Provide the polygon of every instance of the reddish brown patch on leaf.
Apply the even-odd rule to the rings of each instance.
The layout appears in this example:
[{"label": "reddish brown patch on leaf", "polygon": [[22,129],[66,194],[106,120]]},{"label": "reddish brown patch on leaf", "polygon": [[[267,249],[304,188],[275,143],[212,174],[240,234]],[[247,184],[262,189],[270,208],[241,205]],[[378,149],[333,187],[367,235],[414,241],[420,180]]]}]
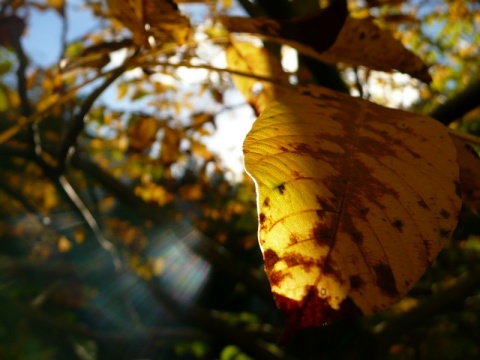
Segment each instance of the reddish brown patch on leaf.
[{"label": "reddish brown patch on leaf", "polygon": [[289,244],[290,246],[294,245],[298,242],[298,238],[297,235],[292,233],[293,234],[290,234],[289,240]]},{"label": "reddish brown patch on leaf", "polygon": [[399,232],[403,232],[403,229],[404,225],[403,221],[399,219],[395,219],[392,223],[392,226],[398,230]]},{"label": "reddish brown patch on leaf", "polygon": [[363,217],[364,217],[369,213],[370,209],[368,208],[361,208],[363,209],[359,209],[359,214]]},{"label": "reddish brown patch on leaf", "polygon": [[289,152],[289,150],[283,146],[280,146],[279,149],[284,152]]},{"label": "reddish brown patch on leaf", "polygon": [[266,219],[266,217],[264,213],[260,213],[259,216],[259,222],[262,227]]},{"label": "reddish brown patch on leaf", "polygon": [[303,256],[301,254],[295,253],[288,253],[283,256],[282,260],[285,261],[285,262],[288,267],[301,266],[303,267],[306,272],[310,272],[313,267],[316,267],[320,265],[319,262],[314,260],[314,259]]},{"label": "reddish brown patch on leaf", "polygon": [[277,187],[278,191],[279,189],[280,194],[284,195],[283,194],[285,190],[285,186],[283,182],[282,184],[281,184],[278,186]]},{"label": "reddish brown patch on leaf", "polygon": [[376,283],[383,293],[388,296],[393,298],[399,296],[399,294],[396,283],[393,273],[391,269],[388,265],[384,264],[378,264],[373,267],[376,277]]},{"label": "reddish brown patch on leaf", "polygon": [[270,205],[270,198],[268,197],[266,197],[263,203],[263,204],[265,207],[269,207]]},{"label": "reddish brown patch on leaf", "polygon": [[332,243],[334,236],[334,226],[328,223],[324,215],[324,211],[320,210],[317,210],[317,214],[320,221],[314,224],[312,231],[312,237],[318,244],[330,247]]},{"label": "reddish brown patch on leaf", "polygon": [[276,252],[270,249],[268,249],[263,253],[264,259],[265,269],[268,271],[266,272],[270,271],[279,260],[280,259]]},{"label": "reddish brown patch on leaf", "polygon": [[322,210],[328,210],[330,207],[329,203],[317,195],[316,196],[316,200],[317,202],[320,206]]},{"label": "reddish brown patch on leaf", "polygon": [[451,231],[447,229],[440,229],[440,237],[444,239],[449,239],[451,234]]},{"label": "reddish brown patch on leaf", "polygon": [[354,276],[350,276],[349,280],[350,284],[350,288],[354,290],[358,289],[358,288],[362,287],[363,283],[363,280],[357,275],[352,275]]},{"label": "reddish brown patch on leaf", "polygon": [[441,218],[447,219],[451,217],[449,216],[451,216],[449,212],[444,209],[442,209],[440,213],[440,215],[443,217]]},{"label": "reddish brown patch on leaf", "polygon": [[324,324],[328,324],[334,321],[344,318],[355,317],[363,315],[363,313],[348,296],[341,304],[338,310],[333,309],[329,304],[327,299],[320,297],[316,288],[312,286],[307,288],[307,294],[302,301],[296,301],[275,293],[273,293],[276,302],[279,309],[285,313],[286,317],[286,329],[278,342],[285,343],[289,336],[301,329],[311,327],[315,327]]},{"label": "reddish brown patch on leaf", "polygon": [[283,280],[287,277],[291,277],[291,274],[281,271],[272,271],[268,276],[270,282],[272,286],[279,286]]},{"label": "reddish brown patch on leaf", "polygon": [[313,153],[313,151],[308,144],[302,143],[298,143],[293,146],[296,152],[297,153],[303,155],[312,155]]},{"label": "reddish brown patch on leaf", "polygon": [[360,244],[363,243],[364,239],[364,235],[360,232],[355,230],[356,231],[352,231],[351,234],[352,239],[356,244]]},{"label": "reddish brown patch on leaf", "polygon": [[423,200],[418,201],[418,205],[425,209],[429,209],[429,207],[426,202],[422,199]]}]

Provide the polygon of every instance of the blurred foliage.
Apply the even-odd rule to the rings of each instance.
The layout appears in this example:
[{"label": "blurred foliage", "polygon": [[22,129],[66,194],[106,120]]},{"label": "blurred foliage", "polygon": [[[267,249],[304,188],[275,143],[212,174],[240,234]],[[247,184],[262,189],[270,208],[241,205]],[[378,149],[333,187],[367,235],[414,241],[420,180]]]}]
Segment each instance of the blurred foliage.
[{"label": "blurred foliage", "polygon": [[[9,0],[0,3],[0,322],[0,359],[191,359],[310,358],[309,348],[291,351],[275,345],[283,324],[270,295],[256,238],[257,225],[254,188],[250,180],[235,173],[211,144],[222,120],[241,116],[252,118],[253,112],[237,93],[225,64],[224,52],[229,43],[229,35],[215,20],[220,15],[239,12],[239,4],[231,1],[176,1],[185,15],[179,13],[173,1],[147,1],[153,8],[144,18],[138,1],[121,1],[115,12],[103,1],[38,1]],[[387,28],[431,66],[432,83],[427,85],[411,78],[337,64],[352,93],[392,106],[408,107],[427,113],[479,77],[480,3],[474,0],[396,1],[349,1],[351,13],[358,17],[373,16],[382,27]],[[386,343],[389,359],[474,359],[480,357],[480,292],[472,288],[468,296]],[[401,316],[460,281],[461,277],[477,268],[480,254],[480,226],[477,215],[465,209],[456,236],[408,297],[388,311],[359,321],[363,334]],[[57,47],[61,56],[48,67],[40,66],[22,42],[36,16],[52,13],[62,21]],[[78,11],[90,16],[81,37],[68,38],[68,28]],[[473,113],[457,124],[460,129],[479,135],[478,116]],[[343,358],[336,349],[351,337],[338,338],[325,349],[325,358]],[[302,67],[290,75],[299,79],[311,79]],[[411,102],[405,99],[407,93],[419,94]],[[282,1],[293,7],[302,0]],[[336,332],[327,325],[322,331]],[[160,18],[163,26],[152,26]]]}]

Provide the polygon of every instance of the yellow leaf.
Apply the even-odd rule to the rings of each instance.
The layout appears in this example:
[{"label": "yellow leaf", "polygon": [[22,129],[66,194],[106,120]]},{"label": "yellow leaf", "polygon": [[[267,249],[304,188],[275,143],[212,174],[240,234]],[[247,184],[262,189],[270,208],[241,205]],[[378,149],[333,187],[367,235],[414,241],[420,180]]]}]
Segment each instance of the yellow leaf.
[{"label": "yellow leaf", "polygon": [[142,117],[136,121],[133,125],[129,127],[127,132],[129,143],[130,148],[135,151],[142,151],[151,147],[155,140],[159,127],[159,122],[155,118],[151,117]]},{"label": "yellow leaf", "polygon": [[[428,68],[420,58],[405,48],[400,41],[396,40],[391,33],[378,27],[372,18],[359,19],[347,16],[341,28],[338,22],[333,22],[337,27],[331,29],[330,33],[326,32],[329,28],[328,17],[334,13],[324,11],[317,14],[313,14],[290,23],[264,18],[251,18],[219,17],[220,22],[231,32],[244,32],[262,35],[270,40],[277,41],[284,45],[289,45],[303,54],[322,61],[332,63],[341,62],[356,66],[361,65],[377,70],[384,71],[397,70],[408,74],[425,82],[431,82],[431,77],[428,72]],[[324,31],[327,35],[310,36],[311,27],[325,23],[325,29],[321,25],[317,26]],[[335,33],[338,26],[339,31],[338,36],[332,37]],[[315,33],[321,34],[322,30]]]},{"label": "yellow leaf", "polygon": [[180,156],[180,142],[183,136],[183,134],[179,131],[167,127],[163,129],[164,135],[161,144],[160,161],[166,166],[170,165],[178,160]]},{"label": "yellow leaf", "polygon": [[371,18],[357,19],[348,16],[344,25],[333,45],[319,56],[321,60],[332,63],[343,62],[354,66],[363,65],[376,70],[386,71],[397,70],[406,73],[427,83],[431,81],[431,77],[428,72],[428,68],[420,58],[410,51],[405,48],[400,41],[396,40],[390,32],[380,29]]},{"label": "yellow leaf", "polygon": [[57,247],[58,245],[58,250],[62,253],[68,252],[72,247],[72,246],[71,242],[64,236],[61,236],[58,240]]},{"label": "yellow leaf", "polygon": [[232,0],[222,0],[223,8],[226,9],[230,8],[232,4]]},{"label": "yellow leaf", "polygon": [[[280,61],[276,58],[266,49],[257,47],[249,43],[233,41],[226,51],[227,64],[230,69],[273,79],[284,84],[288,84],[288,75],[284,72]],[[260,81],[256,79],[232,74],[232,78],[237,88],[244,96],[249,104],[251,104],[258,114],[264,109],[269,102],[279,95],[280,90],[279,87],[265,81]],[[259,91],[254,90],[256,85]]]},{"label": "yellow leaf", "polygon": [[244,143],[245,168],[256,183],[259,220],[259,239],[270,284],[278,306],[286,313],[291,332],[354,314],[371,314],[391,306],[409,291],[448,240],[455,227],[461,203],[458,193],[458,169],[455,149],[444,126],[428,117],[382,107],[367,101],[322,88],[308,87],[301,93],[294,93],[270,104],[254,124]]},{"label": "yellow leaf", "polygon": [[81,244],[85,241],[86,234],[85,233],[84,229],[80,228],[76,228],[74,232],[74,238],[76,243]]},{"label": "yellow leaf", "polygon": [[192,34],[192,30],[188,18],[180,13],[175,2],[168,0],[107,0],[107,4],[112,15],[131,31],[136,42],[141,45],[150,46],[162,45],[167,42],[175,42],[180,45],[184,44],[190,40]]},{"label": "yellow leaf", "polygon": [[179,190],[180,195],[183,199],[193,201],[197,201],[203,198],[204,193],[203,190],[202,184],[198,183],[194,184],[189,184],[182,186]]},{"label": "yellow leaf", "polygon": [[128,91],[129,86],[128,85],[127,83],[123,82],[118,85],[117,100],[122,100],[120,99],[124,98]]}]

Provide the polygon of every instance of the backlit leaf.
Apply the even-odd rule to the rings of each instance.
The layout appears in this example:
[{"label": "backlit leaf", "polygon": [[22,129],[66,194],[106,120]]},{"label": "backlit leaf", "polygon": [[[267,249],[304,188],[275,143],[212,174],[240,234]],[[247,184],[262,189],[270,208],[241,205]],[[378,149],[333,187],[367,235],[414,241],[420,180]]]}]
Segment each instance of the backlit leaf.
[{"label": "backlit leaf", "polygon": [[135,151],[142,151],[151,147],[154,142],[156,138],[156,135],[160,127],[158,122],[155,118],[151,117],[142,117],[136,121],[133,125],[129,127],[127,132],[129,143],[130,148]]},{"label": "backlit leaf", "polygon": [[259,220],[259,241],[262,249],[266,270],[277,305],[286,313],[290,332],[307,327],[320,325],[338,318],[358,314],[371,314],[391,306],[409,291],[449,239],[455,227],[461,202],[458,193],[458,169],[455,149],[444,126],[428,117],[382,107],[364,100],[320,88],[310,87],[299,93],[293,93],[279,101],[272,102],[254,124],[244,143],[245,167],[256,183]]},{"label": "backlit leaf", "polygon": [[351,17],[347,17],[346,21],[335,42],[328,50],[321,54],[320,59],[330,63],[344,62],[354,66],[359,65],[363,65],[376,70],[386,71],[390,71],[394,69],[408,74],[425,82],[430,82],[431,78],[428,72],[428,68],[419,57],[404,47],[401,42],[395,39],[391,33],[378,27],[371,18],[357,19]]},{"label": "backlit leaf", "polygon": [[387,71],[396,70],[406,73],[425,82],[430,82],[431,78],[426,65],[417,55],[407,49],[387,30],[383,30],[375,24],[374,20],[370,18],[358,19],[350,16],[335,18],[330,26],[323,25],[318,31],[313,31],[312,24],[325,22],[325,18],[320,13],[294,22],[283,22],[265,18],[254,18],[250,19],[229,17],[221,17],[220,21],[230,32],[245,32],[262,35],[267,38],[293,47],[301,53],[322,61],[333,63],[343,62],[354,66],[363,65],[375,70]]},{"label": "backlit leaf", "polygon": [[189,19],[180,13],[176,4],[170,0],[107,0],[108,7],[113,16],[132,32],[135,41],[140,45],[160,46],[167,42],[175,42],[178,44],[184,44],[189,41],[191,34],[191,29]]},{"label": "backlit leaf", "polygon": [[[257,47],[249,43],[239,42],[235,41],[227,48],[226,52],[227,64],[230,69],[250,73],[257,76],[272,78],[281,83],[288,84],[288,75],[284,72],[280,61],[271,54],[267,49]],[[243,94],[247,101],[255,110],[258,115],[267,105],[267,104],[277,96],[280,89],[274,84],[243,76],[232,75],[232,78],[239,91]],[[258,91],[255,90],[255,86],[258,86]]]}]

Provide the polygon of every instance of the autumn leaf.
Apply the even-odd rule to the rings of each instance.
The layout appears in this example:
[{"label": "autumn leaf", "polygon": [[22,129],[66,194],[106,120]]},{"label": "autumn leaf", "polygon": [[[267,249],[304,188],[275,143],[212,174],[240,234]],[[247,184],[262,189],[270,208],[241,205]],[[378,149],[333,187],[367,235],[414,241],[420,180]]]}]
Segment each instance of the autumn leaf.
[{"label": "autumn leaf", "polygon": [[287,315],[288,333],[307,327],[317,326],[345,316],[374,313],[387,308],[402,298],[413,286],[449,239],[455,227],[461,202],[458,193],[458,169],[455,150],[445,127],[428,117],[382,107],[367,101],[322,88],[308,87],[301,93],[293,93],[279,101],[272,102],[257,120],[244,142],[245,168],[256,183],[259,220],[259,238],[266,270],[277,305]]},{"label": "autumn leaf", "polygon": [[180,45],[184,44],[189,41],[191,34],[191,29],[189,19],[180,13],[176,4],[171,0],[107,0],[107,4],[112,15],[116,18],[126,27],[132,32],[135,42],[141,45],[148,46],[160,46],[168,42],[174,42]]},{"label": "autumn leaf", "polygon": [[427,83],[432,80],[427,67],[421,59],[403,46],[401,42],[395,39],[391,33],[378,27],[372,18],[359,19],[347,17],[346,21],[335,42],[329,49],[320,55],[319,59],[332,63],[344,62],[352,66],[363,65],[375,70],[386,71],[396,70],[406,73]]},{"label": "autumn leaf", "polygon": [[264,18],[255,18],[251,19],[227,17],[219,18],[223,25],[231,32],[245,32],[262,35],[267,38],[293,47],[303,54],[321,61],[335,64],[341,62],[354,66],[363,65],[375,70],[386,71],[398,70],[428,83],[432,80],[425,63],[415,54],[403,46],[389,31],[381,29],[372,18],[357,19],[347,15],[337,3],[335,8],[329,8],[318,13],[290,21],[283,21]]},{"label": "autumn leaf", "polygon": [[308,15],[289,20],[272,19],[263,17],[253,18],[231,17],[219,17],[219,21],[231,32],[243,32],[261,35],[273,39],[277,39],[281,42],[288,40],[292,42],[292,46],[299,45],[306,45],[317,52],[322,52],[328,49],[333,44],[343,25],[348,12],[347,8],[347,4],[345,0],[334,0],[330,6]]},{"label": "autumn leaf", "polygon": [[157,133],[160,127],[158,120],[152,117],[145,116],[137,120],[133,125],[129,127],[127,132],[129,143],[129,147],[134,151],[140,152],[146,149],[149,149],[155,141]]},{"label": "autumn leaf", "polygon": [[[285,73],[279,60],[272,55],[267,49],[258,47],[248,43],[236,41],[232,41],[231,45],[227,48],[226,53],[227,62],[229,69],[253,74],[253,75],[275,79],[278,83],[288,84],[288,74]],[[267,104],[277,96],[281,90],[278,86],[272,83],[258,80],[254,78],[236,75],[231,76],[237,88],[243,95],[247,101],[254,109],[257,115],[265,108]],[[259,89],[255,91],[257,84]]]}]

